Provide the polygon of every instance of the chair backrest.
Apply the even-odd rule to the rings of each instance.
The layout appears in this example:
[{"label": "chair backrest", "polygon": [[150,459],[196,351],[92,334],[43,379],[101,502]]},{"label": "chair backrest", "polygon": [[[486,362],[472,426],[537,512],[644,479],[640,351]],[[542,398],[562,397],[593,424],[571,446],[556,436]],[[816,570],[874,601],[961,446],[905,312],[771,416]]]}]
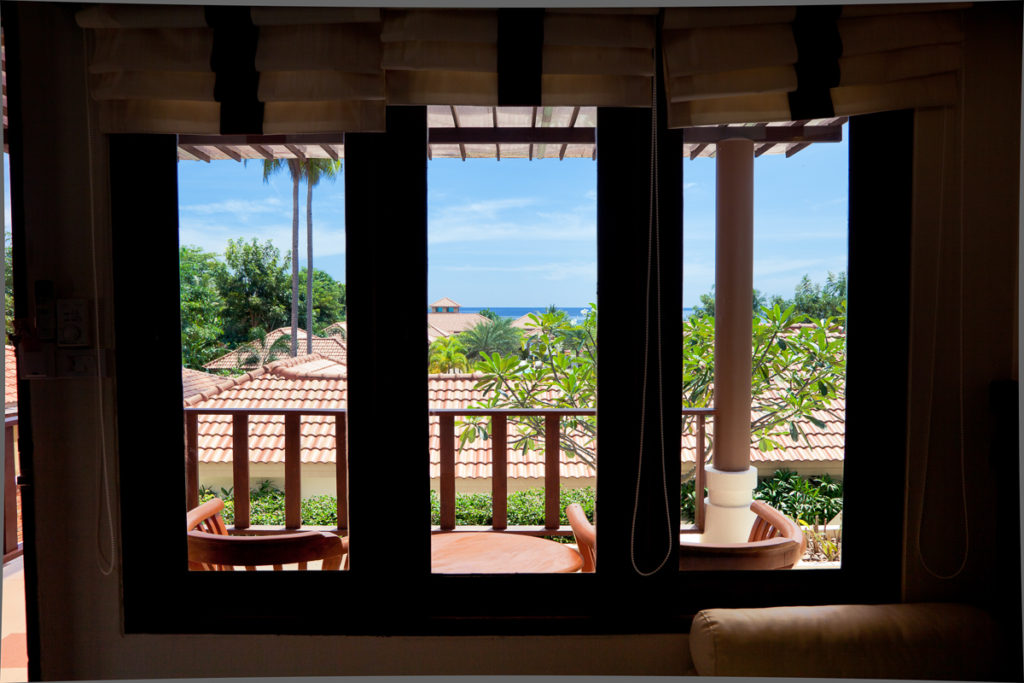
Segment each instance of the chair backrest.
[{"label": "chair backrest", "polygon": [[276,570],[281,570],[284,564],[298,564],[299,570],[306,570],[310,561],[322,560],[322,570],[338,570],[347,551],[347,540],[328,532],[311,531],[261,536],[227,536],[194,530],[188,532],[188,553],[190,567],[213,571],[231,571],[239,565],[252,572],[259,566],[272,566]]},{"label": "chair backrest", "polygon": [[754,500],[750,507],[756,516],[746,543],[724,544],[693,543],[680,541],[680,570],[741,570],[790,569],[803,557],[806,546],[806,540],[799,526],[790,518],[761,501]]},{"label": "chair backrest", "polygon": [[218,498],[214,498],[187,512],[187,531],[199,530],[220,535],[227,536],[228,532],[220,514],[224,508],[224,501]]},{"label": "chair backrest", "polygon": [[220,514],[224,507],[223,500],[215,498],[187,512],[188,554],[189,568],[193,570],[220,571],[233,571],[236,566],[243,566],[249,571],[255,571],[257,566],[270,566],[279,571],[286,564],[298,564],[299,570],[306,570],[310,561],[322,560],[322,570],[336,570],[340,568],[343,556],[348,556],[348,540],[327,532],[312,531],[260,536],[230,536]]},{"label": "chair backrest", "polygon": [[579,552],[583,559],[582,572],[594,572],[596,564],[596,529],[586,517],[584,510],[578,503],[573,503],[566,508],[566,514],[575,537]]}]

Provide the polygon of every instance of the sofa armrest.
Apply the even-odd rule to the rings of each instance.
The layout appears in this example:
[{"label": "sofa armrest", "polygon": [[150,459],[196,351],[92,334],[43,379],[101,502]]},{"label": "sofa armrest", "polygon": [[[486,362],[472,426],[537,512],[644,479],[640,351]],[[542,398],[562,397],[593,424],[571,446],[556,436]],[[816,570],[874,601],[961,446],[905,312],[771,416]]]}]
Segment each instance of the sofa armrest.
[{"label": "sofa armrest", "polygon": [[699,612],[693,619],[689,641],[694,668],[700,675],[877,678],[911,678],[969,680],[990,680],[997,674],[998,633],[994,620],[984,611],[967,605],[925,603],[885,605],[837,605],[740,609],[710,609]]}]

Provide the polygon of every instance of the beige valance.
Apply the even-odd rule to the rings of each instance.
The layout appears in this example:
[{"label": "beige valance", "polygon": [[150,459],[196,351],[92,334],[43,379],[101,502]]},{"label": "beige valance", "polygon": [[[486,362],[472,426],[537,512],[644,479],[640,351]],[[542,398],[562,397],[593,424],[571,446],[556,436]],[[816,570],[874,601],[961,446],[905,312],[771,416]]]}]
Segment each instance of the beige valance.
[{"label": "beige valance", "polygon": [[[152,5],[97,5],[80,10],[77,23],[88,31],[91,48],[89,71],[91,96],[100,103],[100,124],[107,132],[153,132],[226,133],[225,127],[259,127],[262,133],[382,131],[385,105],[498,105],[499,11],[494,9],[420,9],[156,6]],[[539,106],[650,106],[657,40],[660,35],[670,127],[844,116],[898,108],[941,106],[956,102],[962,58],[962,12],[969,3],[802,7],[554,9],[544,10]]]},{"label": "beige valance", "polygon": [[964,3],[837,7],[811,15],[799,7],[735,8],[670,8],[665,11],[662,37],[670,127],[768,121],[780,121],[867,113],[904,108],[940,106],[956,103],[958,92],[958,72],[961,66],[962,10],[970,5]]}]

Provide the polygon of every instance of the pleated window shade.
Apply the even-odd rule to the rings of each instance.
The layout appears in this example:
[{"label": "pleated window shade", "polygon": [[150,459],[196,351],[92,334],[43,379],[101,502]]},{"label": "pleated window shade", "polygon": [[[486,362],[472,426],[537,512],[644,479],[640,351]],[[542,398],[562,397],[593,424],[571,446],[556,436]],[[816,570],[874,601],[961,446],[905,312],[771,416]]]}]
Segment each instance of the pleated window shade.
[{"label": "pleated window shade", "polygon": [[[498,9],[249,8],[100,5],[80,10],[77,22],[89,32],[93,52],[89,64],[91,94],[100,104],[100,124],[106,132],[193,133],[302,133],[383,130],[385,105],[498,105]],[[670,127],[824,118],[895,109],[949,105],[957,102],[962,36],[962,11],[970,3],[799,7],[667,8],[607,9],[549,9],[544,11],[539,103],[545,106],[649,106],[659,19],[661,24],[668,116]]]},{"label": "pleated window shade", "polygon": [[[102,5],[82,9],[77,15],[78,24],[89,32],[92,49],[89,70],[91,96],[99,102],[99,125],[104,132],[207,134],[231,133],[274,134],[384,130],[385,77],[380,68],[380,10],[373,8],[240,8],[228,10],[243,18],[241,31],[226,30],[218,35],[203,7]],[[224,130],[227,106],[248,110],[242,129]],[[218,58],[216,40],[227,42],[220,48],[227,58]],[[214,67],[219,61],[223,68],[218,72]]]},{"label": "pleated window shade", "polygon": [[497,10],[404,9],[383,11],[380,36],[382,48],[380,66],[386,75],[388,105],[471,105],[492,106],[497,104],[498,90],[498,33]]},{"label": "pleated window shade", "polygon": [[962,12],[970,3],[952,4],[878,5],[843,6],[810,16],[793,7],[729,8],[671,8],[666,10],[662,31],[669,127],[794,120],[863,114],[887,110],[953,105],[958,99],[958,73],[962,60]]},{"label": "pleated window shade", "polygon": [[547,9],[544,18],[544,40],[542,58],[541,104],[551,106],[651,106],[651,81],[655,72],[654,56],[658,18],[658,9]]}]

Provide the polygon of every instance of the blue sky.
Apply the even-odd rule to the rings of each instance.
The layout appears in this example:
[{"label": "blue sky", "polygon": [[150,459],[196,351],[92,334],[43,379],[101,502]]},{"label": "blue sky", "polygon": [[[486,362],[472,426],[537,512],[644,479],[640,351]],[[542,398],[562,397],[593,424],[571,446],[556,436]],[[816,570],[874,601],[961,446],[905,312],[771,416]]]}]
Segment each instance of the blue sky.
[{"label": "blue sky", "polygon": [[[596,300],[596,164],[589,160],[438,160],[428,161],[429,247],[428,302],[447,296],[468,307],[547,306],[578,307]],[[792,296],[794,286],[805,273],[821,283],[828,273],[847,269],[847,142],[835,144],[815,144],[788,159],[781,155],[763,156],[755,160],[755,222],[754,287],[769,295]],[[291,182],[284,173],[263,184],[260,162],[179,162],[180,241],[222,254],[229,238],[272,240],[283,254],[290,249]],[[707,158],[684,162],[684,306],[693,306],[712,287],[714,271],[715,162]],[[340,176],[336,182],[324,182],[314,190],[314,266],[344,282],[344,181]],[[305,187],[300,190],[300,263],[305,264]],[[5,197],[9,196],[7,175],[5,171]],[[9,207],[4,218],[9,231]]]}]

